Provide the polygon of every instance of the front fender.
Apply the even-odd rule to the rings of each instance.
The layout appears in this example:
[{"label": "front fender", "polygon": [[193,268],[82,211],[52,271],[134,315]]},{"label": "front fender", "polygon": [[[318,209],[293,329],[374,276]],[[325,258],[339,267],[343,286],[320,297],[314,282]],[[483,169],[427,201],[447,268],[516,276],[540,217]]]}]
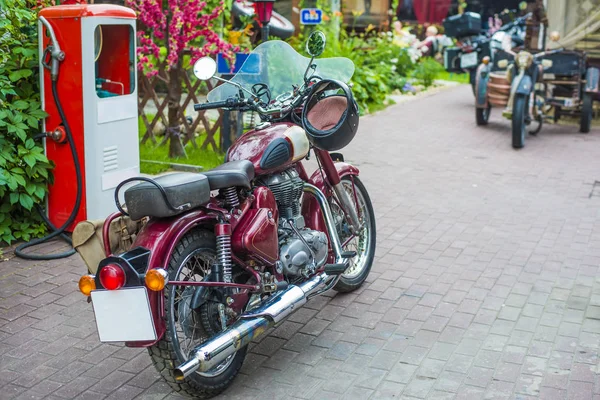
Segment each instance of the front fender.
[{"label": "front fender", "polygon": [[529,95],[531,92],[533,88],[532,80],[530,76],[525,74],[520,80],[517,79],[513,80],[513,86],[511,89],[512,92],[516,94]]},{"label": "front fender", "polygon": [[488,97],[487,99],[488,88],[489,74],[491,69],[489,63],[488,65],[481,63],[477,69],[476,74],[475,86],[476,104],[476,108],[488,108]]},{"label": "front fender", "polygon": [[593,67],[589,67],[586,72],[586,81],[584,91],[588,93],[597,93],[600,91],[599,87],[600,77],[600,69]]},{"label": "front fender", "polygon": [[[321,211],[319,204],[313,196],[305,195],[302,199],[302,214],[305,220],[306,226],[310,229],[327,232],[327,230]],[[358,168],[345,162],[336,162],[334,165],[341,179],[342,177],[349,176],[358,176],[359,172]],[[325,196],[328,197],[332,194],[328,188],[327,188],[322,174],[318,168],[311,176],[309,182],[324,192]]]},{"label": "front fender", "polygon": [[[335,162],[334,165],[338,173],[340,178],[350,175],[354,175],[358,176],[359,172],[358,168],[350,164],[343,162]],[[324,174],[322,174],[318,168],[310,177],[310,182],[317,187],[322,191],[326,190],[325,189],[325,183],[323,179]]]},{"label": "front fender", "polygon": [[[138,234],[131,248],[140,247],[150,250],[150,257],[148,263],[147,270],[161,267],[166,269],[169,260],[177,244],[182,237],[193,228],[199,225],[206,224],[212,224],[216,222],[216,217],[203,210],[193,210],[181,215],[162,219],[151,219],[142,229]],[[148,347],[154,345],[165,334],[164,310],[164,306],[163,302],[164,296],[163,292],[148,291],[150,306],[157,334],[157,341],[149,342],[127,342],[125,346],[132,347]]]}]

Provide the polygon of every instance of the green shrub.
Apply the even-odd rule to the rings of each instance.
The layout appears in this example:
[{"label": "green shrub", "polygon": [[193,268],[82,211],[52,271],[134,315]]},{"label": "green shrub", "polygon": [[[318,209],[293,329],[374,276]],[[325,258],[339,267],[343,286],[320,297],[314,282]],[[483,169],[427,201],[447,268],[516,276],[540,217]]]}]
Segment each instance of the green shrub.
[{"label": "green shrub", "polygon": [[410,76],[416,65],[411,59],[410,53],[408,48],[399,48],[399,50],[396,57],[397,61],[394,65],[396,66],[396,74],[401,77],[406,77]]},{"label": "green shrub", "polygon": [[41,109],[38,81],[37,14],[36,1],[26,0],[0,0],[0,238],[0,242],[10,243],[17,239],[27,240],[41,235],[47,231],[38,214],[32,210],[35,204],[41,204],[46,196],[48,183],[51,179],[50,171],[52,167],[39,144],[35,143],[32,137],[40,131],[39,119],[44,118],[46,114]]},{"label": "green shrub", "polygon": [[426,87],[431,86],[438,75],[442,70],[443,72],[443,67],[436,61],[432,58],[426,57],[421,59],[413,72],[413,77],[416,79]]}]

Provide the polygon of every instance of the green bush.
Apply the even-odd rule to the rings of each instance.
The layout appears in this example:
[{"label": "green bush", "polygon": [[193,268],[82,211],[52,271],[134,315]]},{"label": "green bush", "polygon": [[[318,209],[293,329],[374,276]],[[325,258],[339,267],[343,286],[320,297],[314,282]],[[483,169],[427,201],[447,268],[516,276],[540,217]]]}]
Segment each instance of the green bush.
[{"label": "green bush", "polygon": [[47,115],[41,109],[38,80],[37,15],[37,1],[25,0],[0,0],[0,242],[10,243],[17,239],[27,240],[45,233],[46,229],[38,214],[32,211],[34,204],[41,204],[46,196],[48,183],[51,179],[50,170],[52,166],[44,154],[42,147],[31,138],[40,131],[39,120]]},{"label": "green bush", "polygon": [[429,57],[425,57],[420,60],[413,72],[413,77],[416,79],[426,87],[432,86],[433,82],[437,77],[443,70],[443,68],[440,63]]},{"label": "green bush", "polygon": [[[362,113],[368,112],[380,109],[387,105],[387,95],[396,89],[401,90],[414,66],[407,50],[394,44],[391,36],[384,32],[380,33],[373,30],[363,33],[349,32],[343,27],[336,31],[333,18],[330,22],[319,25],[318,29],[324,32],[327,37],[325,51],[321,57],[345,57],[351,59],[355,66],[355,71],[351,81],[353,93]],[[300,54],[305,54],[304,44],[310,28],[305,28],[307,32],[303,32],[297,37],[290,39],[290,43]]]},{"label": "green bush", "polygon": [[396,74],[401,77],[406,77],[410,76],[416,65],[412,62],[410,54],[408,48],[400,48],[398,52],[396,57],[398,61],[394,64],[396,67]]}]

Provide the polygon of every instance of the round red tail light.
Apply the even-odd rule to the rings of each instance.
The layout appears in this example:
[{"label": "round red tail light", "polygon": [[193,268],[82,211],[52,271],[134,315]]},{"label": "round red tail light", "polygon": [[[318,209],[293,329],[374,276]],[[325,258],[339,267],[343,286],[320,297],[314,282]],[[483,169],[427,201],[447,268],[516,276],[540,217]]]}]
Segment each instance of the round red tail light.
[{"label": "round red tail light", "polygon": [[105,266],[100,270],[99,274],[99,278],[100,282],[105,289],[110,290],[115,290],[119,289],[124,286],[126,279],[125,273],[121,267],[113,264],[110,264]]}]

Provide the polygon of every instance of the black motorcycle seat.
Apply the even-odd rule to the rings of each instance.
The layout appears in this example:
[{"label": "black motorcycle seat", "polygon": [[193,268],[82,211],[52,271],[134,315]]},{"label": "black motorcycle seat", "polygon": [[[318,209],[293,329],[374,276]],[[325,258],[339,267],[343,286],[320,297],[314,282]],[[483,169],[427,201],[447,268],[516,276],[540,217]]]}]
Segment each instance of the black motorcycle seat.
[{"label": "black motorcycle seat", "polygon": [[230,187],[244,187],[250,189],[251,187],[251,181],[255,175],[254,166],[249,160],[239,160],[225,163],[211,170],[202,173],[208,177],[211,191],[213,190]]},{"label": "black motorcycle seat", "polygon": [[[144,181],[129,188],[123,193],[128,213],[133,220],[138,220],[146,216],[162,218],[173,216],[208,203],[210,199],[210,187],[208,178],[204,174],[190,173],[174,173],[163,175],[152,179],[156,184]],[[166,199],[159,187],[163,188],[166,195]],[[171,208],[169,204],[176,209]]]}]

